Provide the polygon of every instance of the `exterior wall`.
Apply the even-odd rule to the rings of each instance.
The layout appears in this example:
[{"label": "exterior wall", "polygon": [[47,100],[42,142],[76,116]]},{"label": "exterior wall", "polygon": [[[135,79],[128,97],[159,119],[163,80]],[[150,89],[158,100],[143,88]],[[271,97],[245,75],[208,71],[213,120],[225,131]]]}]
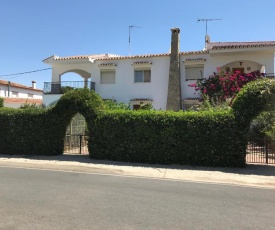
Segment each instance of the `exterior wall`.
[{"label": "exterior wall", "polygon": [[51,106],[55,104],[60,98],[62,95],[60,94],[46,94],[44,95],[43,96],[43,104],[47,106]]},{"label": "exterior wall", "polygon": [[[100,70],[101,69],[97,68],[94,73],[96,86],[96,91],[102,98],[107,99],[113,99],[128,104],[131,99],[138,98],[145,98],[152,99],[154,108],[160,110],[158,109],[166,110],[166,103],[168,88],[169,62],[170,57],[159,57],[155,58],[145,59],[141,60],[144,62],[148,61],[152,62],[151,69],[151,82],[147,83],[134,83],[134,69],[143,69],[142,65],[132,66],[133,62],[141,61],[138,59],[126,59],[115,62],[117,64],[116,71],[116,84],[100,84]],[[102,62],[97,63],[101,64]]]},{"label": "exterior wall", "polygon": [[[269,73],[273,73],[274,71],[274,55],[273,53],[261,52],[244,52],[240,53],[236,52],[231,52],[233,53],[217,54],[210,54],[210,56],[207,61],[207,69],[205,72],[206,76],[208,76],[212,75],[215,70],[216,72],[216,68],[224,66],[229,63],[236,62],[234,63],[239,64],[238,62],[243,62],[243,67],[248,67],[246,62],[253,62],[261,64],[266,66],[266,72]],[[242,67],[239,65],[235,66],[238,67]],[[247,72],[250,72],[254,69],[250,69],[252,70]]]},{"label": "exterior wall", "polygon": [[[29,101],[29,103],[37,103],[41,104],[42,102],[43,94],[42,90],[38,90],[26,89],[18,87],[11,86],[9,87],[6,85],[0,85],[0,97],[3,97],[4,99],[4,106],[7,107],[14,108],[18,108],[22,105]],[[15,95],[12,93],[14,92],[18,93]]]},{"label": "exterior wall", "polygon": [[[204,63],[204,79],[210,76],[217,71],[217,67],[224,67],[222,70],[226,67],[234,68],[238,68],[243,67],[246,73],[248,73],[256,70],[260,70],[262,66],[266,66],[266,73],[274,73],[274,57],[273,53],[267,52],[234,52],[232,51],[231,53],[205,54],[189,55],[188,58],[205,58],[206,60]],[[197,82],[194,80],[190,80],[186,81],[185,74],[185,65],[182,60],[187,57],[182,56],[180,65],[181,71],[182,98],[194,98],[199,97],[198,92],[196,92],[194,87],[189,87],[188,85],[192,84]],[[247,66],[251,68],[250,70],[247,70]],[[243,62],[241,67],[239,62]]]},{"label": "exterior wall", "polygon": [[[181,91],[182,99],[189,98],[195,98],[199,97],[199,96],[193,87],[189,87],[188,85],[196,83],[196,80],[186,80],[186,68],[185,70],[186,65],[184,61],[186,58],[191,59],[195,59],[199,58],[206,59],[206,61],[201,64],[204,64],[204,71],[203,75],[204,77],[208,76],[206,74],[208,68],[210,68],[207,65],[207,61],[209,58],[209,54],[205,53],[207,54],[198,54],[181,56],[180,59],[180,66],[181,84]],[[197,64],[195,61],[194,64]],[[202,62],[197,62],[200,63]]]},{"label": "exterior wall", "polygon": [[[57,64],[53,65],[52,78],[53,82],[59,82],[59,76],[63,73],[73,69],[80,69],[91,73],[91,78],[88,80],[94,81],[96,86],[96,92],[104,99],[111,99],[128,104],[131,99],[138,98],[145,98],[152,99],[154,108],[165,110],[166,108],[166,103],[168,88],[169,64],[170,59],[168,55],[164,57],[156,57],[144,59],[144,58],[112,60],[96,61],[95,63],[89,62],[83,64],[75,63],[65,64],[61,61]],[[133,63],[138,61],[147,62],[153,62],[150,66],[151,72],[151,82],[147,83],[134,83],[134,69],[143,69],[143,65],[133,65]],[[116,84],[100,84],[100,70],[107,70],[111,69],[116,71]],[[43,103],[48,104],[48,105],[62,95],[46,95],[43,96]],[[111,66],[99,67],[99,65],[104,63],[113,63],[117,66]]]},{"label": "exterior wall", "polygon": [[[52,82],[62,81],[62,74],[71,70],[83,70],[91,74],[90,80],[95,82],[95,91],[104,99],[111,99],[128,104],[132,99],[136,98],[153,99],[152,103],[155,109],[165,110],[167,101],[169,72],[170,56],[156,56],[151,57],[129,58],[102,60],[90,60],[86,59],[80,60],[67,60],[53,61]],[[226,52],[221,51],[219,52],[201,53],[184,55],[180,55],[180,66],[181,88],[181,93],[182,99],[198,97],[194,88],[187,86],[196,82],[195,80],[186,80],[185,68],[186,64],[183,59],[205,59],[204,63],[204,76],[205,78],[211,75],[215,72],[217,67],[225,67],[236,68],[240,67],[239,63],[241,60],[243,68],[251,67],[250,72],[261,66],[266,66],[266,73],[274,73],[274,57],[272,51],[245,51],[231,50]],[[134,62],[151,62],[151,83],[134,83],[134,72],[135,68],[142,68],[142,65],[133,65]],[[115,84],[100,84],[100,70],[115,70],[116,74],[116,80]],[[43,102],[49,105],[54,101],[58,100],[61,95],[49,95],[45,94],[43,98]],[[106,63],[112,63],[115,65],[105,66],[98,66]]]}]

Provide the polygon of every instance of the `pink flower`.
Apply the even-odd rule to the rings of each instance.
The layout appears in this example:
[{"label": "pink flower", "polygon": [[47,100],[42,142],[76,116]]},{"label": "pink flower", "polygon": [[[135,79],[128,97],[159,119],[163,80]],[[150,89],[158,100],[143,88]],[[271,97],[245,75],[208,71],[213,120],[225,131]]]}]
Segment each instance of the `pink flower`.
[{"label": "pink flower", "polygon": [[187,86],[192,87],[196,87],[197,86],[196,83],[192,83],[194,84],[190,84]]}]

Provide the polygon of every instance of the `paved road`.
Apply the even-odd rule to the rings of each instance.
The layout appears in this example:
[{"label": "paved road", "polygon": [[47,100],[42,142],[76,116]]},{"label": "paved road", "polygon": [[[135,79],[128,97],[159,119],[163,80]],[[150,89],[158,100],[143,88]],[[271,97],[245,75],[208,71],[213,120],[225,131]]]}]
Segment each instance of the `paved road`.
[{"label": "paved road", "polygon": [[155,179],[118,176],[31,169],[25,169],[6,167],[0,167],[0,229],[10,230],[15,229],[25,230],[64,229],[174,229],[258,229],[275,229],[275,190],[236,186]]}]

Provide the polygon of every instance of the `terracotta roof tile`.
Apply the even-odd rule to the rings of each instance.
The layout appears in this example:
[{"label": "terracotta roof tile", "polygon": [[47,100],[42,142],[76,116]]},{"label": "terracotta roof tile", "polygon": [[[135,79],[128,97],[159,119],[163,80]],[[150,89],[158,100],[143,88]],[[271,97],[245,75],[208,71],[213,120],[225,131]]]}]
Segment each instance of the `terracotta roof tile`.
[{"label": "terracotta roof tile", "polygon": [[9,103],[22,103],[37,104],[42,104],[42,99],[38,99],[26,98],[4,98],[4,102]]},{"label": "terracotta roof tile", "polygon": [[[84,59],[97,59],[95,60],[99,59],[104,58],[119,57],[119,55],[113,54],[91,54],[89,55],[83,55],[69,56],[63,57],[55,56],[55,55],[50,57],[50,58],[53,57],[54,60],[67,60]],[[47,60],[46,58],[45,60]]]},{"label": "terracotta roof tile", "polygon": [[[71,56],[63,57],[55,56],[55,55],[43,60],[46,60],[52,57],[54,58],[52,59],[56,61],[63,60],[69,60],[86,59],[105,60],[112,60],[131,59],[141,58],[160,57],[165,57],[170,56],[170,53],[164,53],[160,54],[148,54],[138,55],[126,56],[122,56],[114,54],[102,54],[84,55]],[[194,51],[180,52],[180,55],[184,55],[199,54],[208,53],[208,51],[200,50],[202,51]]]},{"label": "terracotta roof tile", "polygon": [[218,42],[208,43],[207,45],[207,49],[209,50],[213,50],[230,49],[246,48],[263,47],[271,47],[275,46],[275,41],[259,41],[257,42]]},{"label": "terracotta roof tile", "polygon": [[146,98],[135,98],[133,99],[129,100],[131,101],[154,101],[152,99]]},{"label": "terracotta roof tile", "polygon": [[[31,87],[30,87],[16,83],[12,82],[10,82],[10,86],[12,87],[24,89],[35,91],[40,92],[42,92],[42,90],[38,89],[34,89]],[[0,85],[8,86],[9,84],[9,82],[4,80],[0,80]]]},{"label": "terracotta roof tile", "polygon": [[201,100],[201,98],[191,97],[187,97],[189,98],[184,98],[183,101],[188,100],[196,101]]}]

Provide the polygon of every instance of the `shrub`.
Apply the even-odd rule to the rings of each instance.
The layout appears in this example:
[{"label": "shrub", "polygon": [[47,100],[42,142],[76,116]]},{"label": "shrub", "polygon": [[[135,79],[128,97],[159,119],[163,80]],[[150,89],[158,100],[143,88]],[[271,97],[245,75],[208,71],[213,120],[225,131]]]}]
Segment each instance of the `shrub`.
[{"label": "shrub", "polygon": [[105,100],[103,101],[105,109],[108,110],[130,110],[130,106],[122,102],[117,102],[114,100]]},{"label": "shrub", "polygon": [[44,105],[32,103],[32,104],[27,102],[25,103],[18,108],[23,109],[35,109],[46,108]]},{"label": "shrub", "polygon": [[206,96],[209,98],[212,105],[220,104],[226,101],[230,101],[230,105],[237,94],[243,86],[252,81],[258,80],[263,78],[263,74],[260,73],[260,71],[256,71],[246,74],[241,74],[238,70],[234,73],[228,72],[223,72],[217,67],[218,72],[212,75],[207,78],[202,80],[198,80],[196,84],[191,85],[189,86],[195,87],[196,91],[200,91],[199,92],[203,100],[204,100]]},{"label": "shrub", "polygon": [[4,107],[4,98],[0,97],[0,108]]}]

